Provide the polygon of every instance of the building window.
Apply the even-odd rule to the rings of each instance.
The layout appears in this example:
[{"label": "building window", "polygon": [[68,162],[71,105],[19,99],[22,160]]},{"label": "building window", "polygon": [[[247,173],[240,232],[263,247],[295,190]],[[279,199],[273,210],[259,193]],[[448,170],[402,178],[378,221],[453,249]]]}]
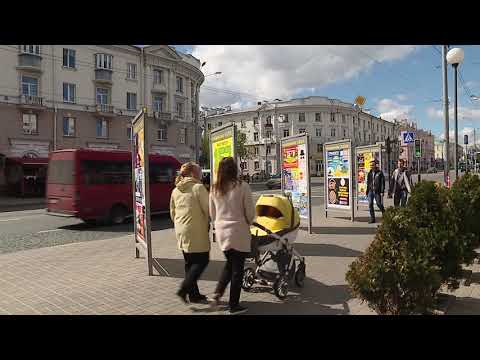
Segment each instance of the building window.
[{"label": "building window", "polygon": [[346,124],[346,115],[344,114],[342,114],[342,123],[345,124]]},{"label": "building window", "polygon": [[127,79],[137,79],[137,65],[133,63],[127,63]]},{"label": "building window", "polygon": [[127,136],[128,140],[132,140],[132,129],[131,127],[127,127]]},{"label": "building window", "polygon": [[346,129],[343,129],[343,137],[346,138]]},{"label": "building window", "polygon": [[109,104],[109,89],[105,88],[97,87],[96,90],[96,98],[97,104],[100,104],[105,105]]},{"label": "building window", "polygon": [[316,128],[316,137],[321,137],[322,136],[321,132],[321,128]]},{"label": "building window", "polygon": [[255,132],[254,135],[254,141],[259,141],[259,136],[258,132]]},{"label": "building window", "polygon": [[254,164],[254,170],[259,170],[260,168],[259,161],[255,161]]},{"label": "building window", "polygon": [[336,129],[335,128],[331,128],[331,136],[334,137],[336,136]]},{"label": "building window", "polygon": [[258,117],[254,117],[253,119],[254,125],[258,125]]},{"label": "building window", "polygon": [[75,68],[76,66],[76,51],[72,49],[68,49],[64,48],[63,51],[63,66],[69,68]]},{"label": "building window", "polygon": [[154,95],[152,100],[153,110],[155,112],[163,112],[163,97],[158,95]]},{"label": "building window", "polygon": [[266,131],[266,138],[269,139],[271,138],[271,133],[272,135],[271,131]]},{"label": "building window", "polygon": [[322,144],[317,144],[317,153],[321,153],[323,149],[323,148]]},{"label": "building window", "polygon": [[37,134],[37,114],[23,114],[23,133],[26,134]]},{"label": "building window", "polygon": [[130,110],[136,110],[137,107],[136,94],[137,93],[133,93],[127,92],[127,109]]},{"label": "building window", "polygon": [[167,141],[167,129],[165,128],[159,128],[157,132],[157,139],[160,141]]},{"label": "building window", "polygon": [[75,136],[75,118],[69,117],[64,117],[63,120],[63,136],[68,136],[72,137]]},{"label": "building window", "polygon": [[331,123],[335,123],[335,113],[331,113],[330,123],[331,121]]},{"label": "building window", "polygon": [[210,130],[211,130],[211,123],[208,123],[207,125],[207,129]]},{"label": "building window", "polygon": [[179,139],[179,143],[182,144],[186,144],[186,133],[187,129],[185,128],[181,129],[180,128]]},{"label": "building window", "polygon": [[112,68],[113,56],[108,54],[95,54],[95,63],[96,69],[101,69],[112,70]]},{"label": "building window", "polygon": [[254,148],[254,155],[257,156],[259,155],[259,149],[256,145]]},{"label": "building window", "polygon": [[40,45],[21,45],[21,50],[23,53],[35,55],[40,55]]},{"label": "building window", "polygon": [[242,163],[241,161],[240,168],[243,170],[248,170],[248,162],[244,161]]},{"label": "building window", "polygon": [[271,123],[271,117],[272,119],[271,115],[268,115],[266,119],[266,124],[271,125],[272,121]]},{"label": "building window", "polygon": [[183,78],[178,76],[177,75],[176,82],[176,91],[182,93],[183,93]]},{"label": "building window", "polygon": [[38,79],[36,78],[26,76],[22,76],[22,95],[29,96],[38,96]]},{"label": "building window", "polygon": [[284,129],[283,132],[283,137],[288,137],[289,135],[289,129]]},{"label": "building window", "polygon": [[299,113],[299,122],[305,122],[305,113],[301,112],[303,113]]},{"label": "building window", "polygon": [[74,84],[67,83],[63,83],[63,101],[69,103],[75,103],[76,89],[76,85]]},{"label": "building window", "polygon": [[271,153],[271,147],[272,146],[268,145],[266,147],[266,155],[270,155]]},{"label": "building window", "polygon": [[160,70],[153,70],[153,76],[154,84],[161,84],[162,82],[162,71]]},{"label": "building window", "polygon": [[241,128],[245,128],[245,121],[243,120],[241,120]]},{"label": "building window", "polygon": [[217,128],[218,127],[222,126],[222,122],[220,120],[217,124]]},{"label": "building window", "polygon": [[194,101],[195,93],[195,86],[193,81],[191,81],[191,97],[192,101]]},{"label": "building window", "polygon": [[315,113],[315,121],[317,122],[321,122],[321,113]]},{"label": "building window", "polygon": [[284,122],[288,122],[289,121],[288,114],[289,113],[283,114],[284,116]]},{"label": "building window", "polygon": [[305,133],[306,131],[306,129],[304,128],[300,128],[299,131],[300,135],[301,133]]},{"label": "building window", "polygon": [[184,114],[183,110],[183,106],[184,104],[179,102],[177,103],[176,104],[176,112],[178,117],[183,118],[183,114]]},{"label": "building window", "polygon": [[107,130],[108,127],[107,120],[103,119],[97,119],[96,122],[96,134],[97,138],[107,138],[108,135]]}]

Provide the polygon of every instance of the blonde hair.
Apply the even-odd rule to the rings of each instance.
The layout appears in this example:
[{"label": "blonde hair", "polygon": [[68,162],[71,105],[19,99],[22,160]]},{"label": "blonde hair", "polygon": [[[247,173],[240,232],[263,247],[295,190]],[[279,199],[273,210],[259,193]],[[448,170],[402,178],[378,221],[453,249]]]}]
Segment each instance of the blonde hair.
[{"label": "blonde hair", "polygon": [[186,177],[193,177],[195,171],[200,168],[199,165],[192,161],[185,163],[181,166],[179,174],[176,178],[175,182],[175,186],[176,185]]}]

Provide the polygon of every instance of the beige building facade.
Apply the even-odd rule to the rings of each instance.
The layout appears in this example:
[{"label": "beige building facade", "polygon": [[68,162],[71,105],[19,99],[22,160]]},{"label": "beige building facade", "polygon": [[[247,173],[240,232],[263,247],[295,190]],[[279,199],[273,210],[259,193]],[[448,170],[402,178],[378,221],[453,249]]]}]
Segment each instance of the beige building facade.
[{"label": "beige building facade", "polygon": [[46,159],[50,151],[71,148],[117,149],[130,150],[131,120],[141,108],[146,107],[150,124],[150,152],[172,155],[184,162],[195,158],[195,116],[198,111],[198,93],[204,79],[199,60],[190,55],[183,54],[168,46],[154,45],[141,48],[127,45],[0,45],[0,62],[2,69],[0,76],[0,187],[4,187],[7,181],[9,159]]},{"label": "beige building facade", "polygon": [[280,170],[280,138],[306,132],[310,135],[311,174],[320,176],[324,171],[323,144],[330,141],[345,139],[352,139],[354,146],[362,145],[384,143],[387,137],[394,138],[394,124],[388,121],[364,112],[353,104],[325,97],[312,96],[304,98],[264,103],[258,103],[256,107],[239,111],[233,111],[229,108],[207,110],[202,113],[204,121],[208,131],[214,128],[228,123],[235,122],[238,130],[246,135],[246,144],[250,151],[250,156],[242,161],[241,166],[243,174],[278,174]]}]

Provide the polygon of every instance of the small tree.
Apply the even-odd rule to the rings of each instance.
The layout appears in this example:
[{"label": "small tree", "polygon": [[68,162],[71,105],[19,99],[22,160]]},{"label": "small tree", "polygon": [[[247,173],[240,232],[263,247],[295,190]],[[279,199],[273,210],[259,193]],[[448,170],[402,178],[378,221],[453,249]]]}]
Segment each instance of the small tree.
[{"label": "small tree", "polygon": [[204,134],[203,138],[202,139],[202,154],[200,158],[200,164],[203,168],[210,169],[210,142],[208,134]]}]

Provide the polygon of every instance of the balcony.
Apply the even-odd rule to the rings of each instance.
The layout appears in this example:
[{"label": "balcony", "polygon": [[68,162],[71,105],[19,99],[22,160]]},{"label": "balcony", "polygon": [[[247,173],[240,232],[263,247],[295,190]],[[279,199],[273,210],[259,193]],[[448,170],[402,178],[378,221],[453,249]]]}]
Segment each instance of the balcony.
[{"label": "balcony", "polygon": [[112,84],[112,71],[107,69],[95,69],[95,80],[97,83]]},{"label": "balcony", "polygon": [[265,122],[264,127],[266,130],[269,130],[273,129],[273,125],[270,123],[266,123]]},{"label": "balcony", "polygon": [[24,53],[23,52],[19,54],[19,60],[17,68],[19,70],[25,70],[37,72],[38,72],[42,73],[41,64],[42,57],[36,54]]},{"label": "balcony", "polygon": [[153,117],[156,121],[158,126],[166,126],[170,125],[172,118],[172,114],[167,112],[155,112],[157,111],[153,112]]},{"label": "balcony", "polygon": [[115,116],[114,112],[114,108],[112,105],[106,104],[97,104],[96,107],[96,112],[101,116],[111,117]]},{"label": "balcony", "polygon": [[21,95],[20,98],[20,106],[24,108],[35,109],[39,109],[44,108],[43,102],[43,98],[42,97],[27,95]]}]

